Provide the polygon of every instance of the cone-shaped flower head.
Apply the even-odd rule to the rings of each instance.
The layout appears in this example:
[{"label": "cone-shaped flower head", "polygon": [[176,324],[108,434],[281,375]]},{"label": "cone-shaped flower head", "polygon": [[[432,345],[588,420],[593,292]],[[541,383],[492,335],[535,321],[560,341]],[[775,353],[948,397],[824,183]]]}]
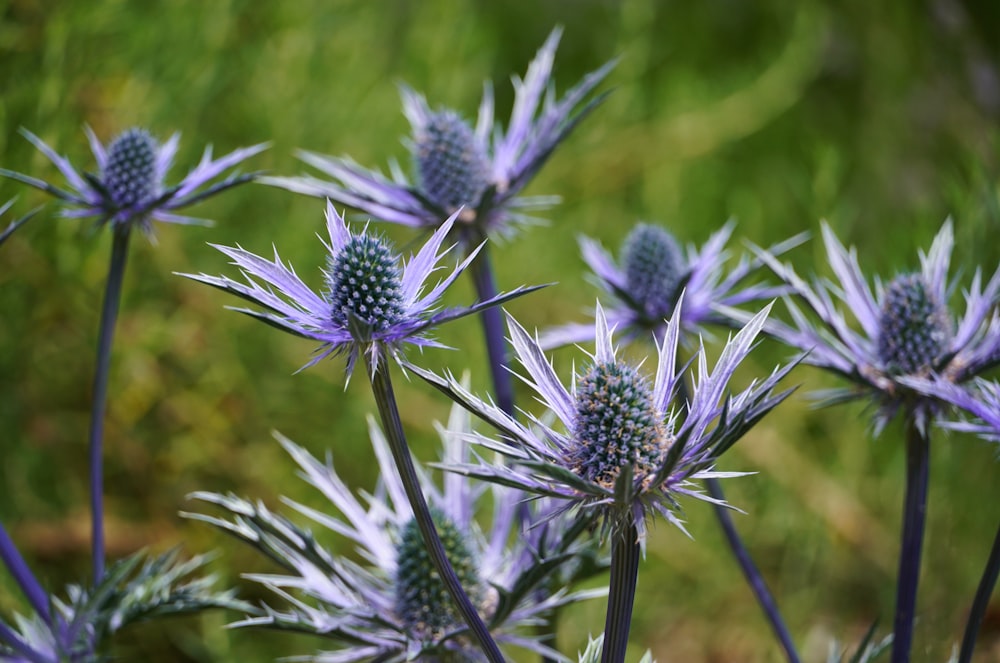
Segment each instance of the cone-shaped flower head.
[{"label": "cone-shaped flower head", "polygon": [[414,141],[414,154],[421,190],[435,203],[443,209],[455,210],[465,207],[472,211],[489,185],[490,164],[483,145],[478,141],[471,127],[456,113],[446,110],[429,114],[425,125],[420,127]]},{"label": "cone-shaped flower head", "polygon": [[20,181],[62,199],[71,206],[62,211],[62,216],[76,218],[96,217],[98,225],[110,222],[115,226],[123,227],[136,225],[149,234],[152,220],[180,224],[208,223],[204,220],[175,214],[175,210],[195,203],[222,191],[255,178],[255,174],[234,174],[219,182],[211,182],[241,162],[265,149],[264,143],[237,150],[219,159],[212,160],[212,146],[207,147],[200,162],[179,184],[168,186],[164,182],[178,148],[179,134],[175,134],[161,145],[145,129],[129,128],[104,146],[87,127],[91,149],[97,162],[98,174],[80,173],[66,158],[59,155],[39,138],[27,130],[21,131],[59,170],[69,185],[68,191],[38,179],[1,168],[0,175]]},{"label": "cone-shaped flower head", "polygon": [[676,363],[684,299],[682,295],[658,346],[655,378],[650,380],[637,365],[619,359],[605,315],[598,303],[596,310],[596,349],[588,366],[578,373],[569,389],[562,385],[538,343],[511,316],[507,317],[515,352],[527,373],[523,378],[562,426],[553,428],[551,416],[531,416],[532,425],[523,425],[491,403],[477,398],[450,376],[439,376],[407,363],[407,367],[500,431],[500,439],[474,433],[472,440],[517,461],[509,466],[483,462],[447,466],[452,471],[517,487],[528,493],[563,500],[566,509],[581,508],[602,521],[602,532],[620,533],[633,520],[644,542],[647,517],[657,513],[683,528],[676,512],[680,495],[711,501],[696,485],[699,478],[736,476],[714,471],[714,461],[763,416],[785,398],[788,392],[776,394],[772,390],[790,367],[780,369],[736,395],[726,395],[729,380],[749,352],[767,316],[767,308],[756,316],[728,342],[713,370],[709,371],[703,347],[695,356],[696,373],[691,399],[686,403],[674,402],[683,371]]},{"label": "cone-shaped flower head", "polygon": [[272,261],[237,247],[215,246],[238,266],[247,280],[241,283],[224,276],[182,275],[232,293],[267,310],[235,309],[293,334],[318,341],[322,344],[307,367],[336,352],[348,355],[347,371],[349,375],[360,352],[367,352],[374,362],[383,348],[394,354],[405,344],[441,347],[426,334],[434,326],[498,304],[536,289],[520,288],[466,308],[437,310],[440,297],[477,254],[478,246],[445,278],[425,293],[425,283],[449,249],[442,245],[455,220],[451,217],[430,237],[417,254],[404,264],[385,239],[371,233],[366,225],[359,234],[352,233],[332,205],[328,203],[326,215],[329,238],[327,267],[324,271],[326,286],[321,293],[314,292],[276,253]]},{"label": "cone-shaped flower head", "polygon": [[[584,259],[592,271],[598,285],[612,300],[605,312],[609,325],[618,329],[625,343],[652,335],[661,340],[668,322],[683,290],[685,305],[681,311],[682,342],[693,340],[708,324],[734,325],[728,312],[730,308],[773,299],[787,289],[745,283],[761,266],[761,262],[744,257],[729,271],[726,267],[728,252],[725,247],[735,225],[730,222],[714,233],[703,247],[689,246],[685,252],[672,234],[662,226],[643,223],[635,225],[624,240],[617,262],[598,242],[584,236],[579,241]],[[594,340],[594,325],[590,323],[573,323],[548,330],[540,336],[542,347],[547,349]],[[780,254],[803,240],[805,236],[797,236],[771,248],[773,254]]]},{"label": "cone-shaped flower head", "polygon": [[[860,268],[855,249],[845,249],[825,223],[821,227],[828,257],[836,282],[815,278],[811,284],[800,278],[790,266],[779,262],[767,251],[756,249],[757,254],[789,287],[796,298],[786,300],[794,323],[769,322],[768,330],[782,342],[808,352],[805,362],[824,368],[850,380],[861,389],[838,389],[821,394],[831,402],[870,397],[879,406],[873,422],[878,433],[901,407],[922,430],[947,399],[935,396],[934,383],[942,381],[960,385],[1000,362],[1000,317],[996,309],[1000,299],[1000,268],[983,288],[981,271],[977,269],[965,294],[966,314],[956,321],[947,306],[957,283],[948,281],[948,270],[954,242],[950,219],[941,228],[928,253],[919,253],[920,271],[900,274],[885,284],[876,279],[873,292]],[[854,329],[843,313],[848,310],[858,323]],[[795,302],[800,301],[817,320],[812,320]]]},{"label": "cone-shaped flower head", "polygon": [[894,376],[925,373],[931,370],[947,349],[947,343],[952,333],[947,312],[928,282],[921,273],[900,275],[892,280],[884,292],[879,321],[879,331],[877,339],[877,354],[887,373]]},{"label": "cone-shaped flower head", "polygon": [[[310,531],[257,503],[230,496],[199,492],[192,497],[220,506],[228,512],[226,517],[186,514],[235,534],[280,563],[286,573],[249,575],[288,602],[284,609],[265,607],[265,616],[245,618],[238,626],[260,626],[316,634],[336,642],[341,649],[317,654],[309,660],[341,662],[368,661],[479,662],[483,656],[473,644],[427,554],[385,438],[371,418],[368,425],[380,476],[378,487],[359,498],[336,472],[330,458],[321,463],[299,446],[279,436],[279,441],[301,468],[301,475],[331,501],[332,510],[324,511],[286,500],[299,514],[354,543],[362,563],[335,556],[320,545]],[[558,583],[559,558],[570,559],[566,549],[549,554],[539,533],[558,529],[555,515],[543,525],[518,532],[515,513],[526,496],[513,489],[495,485],[488,489],[459,475],[447,474],[440,487],[423,474],[422,486],[447,556],[497,642],[528,649],[542,655],[562,659],[533,635],[549,611],[560,605],[600,594],[593,592],[567,593]],[[469,461],[469,414],[455,406],[446,429],[441,429],[444,444],[443,463],[461,463]],[[477,523],[485,500],[494,505],[490,529],[484,532]]]},{"label": "cone-shaped flower head", "polygon": [[[425,632],[439,636],[461,627],[464,623],[430,557],[415,518],[402,527],[397,550],[397,564],[395,582],[396,611],[407,627],[417,632]],[[478,574],[478,560],[474,557],[469,537],[452,519],[439,509],[434,509],[431,514],[450,563],[467,594],[480,613],[487,613],[486,597],[489,595]]]},{"label": "cone-shaped flower head", "polygon": [[514,78],[515,98],[511,117],[506,130],[494,126],[494,101],[491,87],[487,84],[474,128],[460,114],[448,109],[431,110],[423,96],[404,86],[402,90],[404,112],[413,129],[409,144],[415,172],[411,179],[394,163],[391,178],[365,168],[347,158],[338,158],[305,151],[299,153],[301,159],[332,179],[326,180],[311,176],[263,178],[264,182],[293,191],[329,199],[358,209],[377,219],[419,228],[437,229],[445,219],[461,209],[454,232],[466,251],[476,246],[485,235],[509,236],[518,225],[538,221],[525,212],[549,207],[557,200],[552,197],[518,197],[522,190],[579,122],[605,97],[600,94],[583,103],[614,65],[609,63],[588,75],[558,101],[549,82],[561,30],[553,31],[531,64],[524,79]]}]

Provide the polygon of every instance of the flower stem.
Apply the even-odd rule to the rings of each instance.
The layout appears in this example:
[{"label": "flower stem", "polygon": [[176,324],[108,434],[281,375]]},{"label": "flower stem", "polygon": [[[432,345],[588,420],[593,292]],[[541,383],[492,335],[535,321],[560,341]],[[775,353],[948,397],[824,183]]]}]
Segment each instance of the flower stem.
[{"label": "flower stem", "polygon": [[0,523],[0,559],[18,584],[27,599],[35,611],[46,624],[52,625],[52,617],[50,609],[50,599],[29,568],[4,527]]},{"label": "flower stem", "polygon": [[925,522],[929,472],[929,441],[926,434],[915,421],[912,414],[907,420],[907,465],[902,534],[897,587],[896,609],[893,628],[892,663],[907,663],[910,659],[918,584]]},{"label": "flower stem", "polygon": [[93,387],[89,443],[92,536],[92,547],[94,587],[103,580],[105,565],[105,547],[103,493],[103,438],[111,348],[116,320],[118,315],[122,285],[125,270],[130,229],[128,225],[113,226],[113,241],[108,274],[100,322],[96,367]]},{"label": "flower stem", "polygon": [[1000,570],[1000,525],[998,528],[989,557],[978,587],[970,612],[959,655],[958,663],[970,663],[979,631],[992,593],[997,581]]},{"label": "flower stem", "polygon": [[[799,663],[800,659],[775,601],[764,579],[737,531],[727,508],[720,504],[714,504],[714,509],[730,548],[738,562],[746,580],[754,594],[782,647],[789,663]],[[724,501],[725,497],[719,479],[709,478],[704,481],[710,494],[715,500]]]},{"label": "flower stem", "polygon": [[627,526],[612,534],[611,571],[605,627],[604,644],[601,663],[622,663],[625,657],[630,629],[641,548],[638,539],[638,533],[634,522],[630,516]]},{"label": "flower stem", "polygon": [[[504,335],[504,325],[500,308],[495,306],[484,309],[479,315],[482,323],[497,405],[508,415],[515,417],[513,380],[510,373],[507,369],[506,346]],[[480,251],[470,268],[479,301],[485,301],[494,297],[498,294],[489,253],[490,247],[488,241]]]},{"label": "flower stem", "polygon": [[481,618],[465,592],[449,561],[434,524],[420,485],[403,429],[390,377],[388,356],[378,348],[374,357],[365,352],[367,371],[384,430],[400,477],[431,560],[470,630],[471,635],[491,663],[504,663],[504,658]]}]

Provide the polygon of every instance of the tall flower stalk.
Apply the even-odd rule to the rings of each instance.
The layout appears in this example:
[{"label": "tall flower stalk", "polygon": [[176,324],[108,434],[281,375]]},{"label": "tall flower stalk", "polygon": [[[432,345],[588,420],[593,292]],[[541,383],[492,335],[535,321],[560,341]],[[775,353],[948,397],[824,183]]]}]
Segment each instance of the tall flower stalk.
[{"label": "tall flower stalk", "polygon": [[483,620],[467,594],[446,553],[420,485],[403,429],[389,373],[390,367],[384,356],[380,362],[377,357],[370,358],[366,355],[371,386],[385,433],[404,489],[413,511],[414,517],[430,559],[463,619],[469,627],[470,633],[490,663],[504,663],[504,658]]},{"label": "tall flower stalk", "polygon": [[113,227],[110,263],[103,302],[98,336],[97,363],[94,376],[88,444],[88,454],[90,466],[90,487],[93,575],[95,583],[100,583],[104,575],[105,561],[105,546],[103,488],[103,454],[104,422],[106,413],[112,342],[119,310],[130,235],[130,225]]}]

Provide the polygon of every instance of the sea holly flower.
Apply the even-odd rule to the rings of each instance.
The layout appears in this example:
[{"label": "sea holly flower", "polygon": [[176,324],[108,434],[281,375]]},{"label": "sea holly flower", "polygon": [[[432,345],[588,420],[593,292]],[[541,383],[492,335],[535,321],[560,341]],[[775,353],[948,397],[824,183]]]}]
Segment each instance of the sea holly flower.
[{"label": "sea holly flower", "polygon": [[187,274],[182,275],[232,293],[266,309],[262,311],[241,308],[235,309],[295,335],[319,341],[321,345],[307,367],[334,353],[347,354],[347,370],[350,374],[360,352],[365,352],[374,365],[384,349],[394,354],[406,343],[418,346],[443,347],[425,334],[434,326],[498,304],[536,288],[520,288],[465,308],[438,310],[439,301],[444,292],[475,257],[478,247],[430,290],[424,291],[427,280],[450,249],[441,247],[455,220],[453,215],[430,237],[417,254],[404,264],[385,239],[370,232],[366,224],[360,233],[352,233],[329,201],[326,209],[327,229],[330,237],[328,263],[324,271],[325,287],[320,294],[309,288],[276,253],[272,261],[240,248],[213,245],[232,260],[245,276],[246,284],[224,277]]},{"label": "sea holly flower", "polygon": [[162,145],[144,129],[132,128],[123,132],[106,145],[102,144],[88,126],[86,130],[99,173],[80,173],[66,158],[61,156],[34,134],[24,129],[21,133],[56,166],[68,183],[68,190],[18,172],[0,168],[0,174],[42,190],[66,202],[70,206],[61,212],[63,217],[78,218],[96,217],[98,226],[109,223],[114,227],[137,226],[149,235],[152,220],[171,223],[188,224],[208,223],[201,219],[180,215],[175,211],[232,187],[253,180],[257,174],[234,174],[219,182],[210,183],[224,172],[266,148],[265,143],[236,150],[219,159],[213,159],[211,146],[206,148],[199,164],[184,177],[180,183],[170,186],[164,184],[177,150],[180,135],[175,133]]},{"label": "sea holly flower", "polygon": [[509,236],[519,225],[536,220],[524,212],[547,207],[557,200],[552,197],[518,197],[562,140],[604,99],[604,93],[579,106],[612,69],[613,61],[586,76],[557,102],[549,80],[561,30],[553,31],[529,67],[524,80],[514,77],[515,97],[511,118],[506,131],[494,126],[494,103],[492,89],[487,83],[474,129],[457,113],[449,109],[432,110],[423,96],[404,86],[401,90],[404,112],[413,130],[409,145],[416,173],[412,182],[395,162],[391,166],[391,178],[367,169],[350,160],[304,151],[298,153],[301,159],[332,179],[326,180],[309,175],[294,177],[266,177],[262,181],[291,191],[330,199],[360,210],[378,219],[418,228],[437,229],[447,217],[457,214],[456,234],[467,250],[477,245],[484,236]]},{"label": "sea holly flower", "polygon": [[[373,420],[369,419],[371,442],[380,472],[377,489],[359,499],[334,468],[330,456],[324,464],[285,437],[275,436],[301,469],[300,475],[328,499],[336,512],[326,512],[285,499],[286,504],[306,518],[355,544],[361,563],[335,556],[319,544],[312,532],[262,505],[235,496],[201,492],[191,497],[218,506],[229,513],[223,518],[193,512],[185,515],[214,525],[261,550],[284,569],[283,573],[247,575],[287,601],[287,608],[264,607],[264,614],[237,622],[235,626],[275,628],[319,635],[337,642],[342,648],[308,657],[316,661],[482,661],[429,558],[383,434]],[[424,474],[423,490],[453,568],[498,643],[525,648],[552,659],[565,660],[539,640],[535,630],[552,608],[595,595],[594,591],[571,594],[559,589],[540,598],[536,592],[572,554],[567,548],[547,557],[540,557],[540,529],[517,531],[514,513],[523,498],[517,491],[497,485],[488,490],[452,473],[438,487]],[[443,437],[445,463],[462,463],[468,459],[468,415],[456,406]],[[492,528],[484,532],[475,519],[484,499],[493,504]]]},{"label": "sea holly flower", "polygon": [[[581,235],[579,242],[584,260],[593,272],[597,285],[611,298],[611,305],[604,310],[609,326],[617,328],[626,343],[641,338],[662,337],[682,291],[686,303],[681,311],[682,344],[704,332],[707,324],[731,325],[730,317],[722,312],[725,308],[774,299],[785,289],[761,285],[745,285],[746,280],[762,265],[743,256],[732,270],[725,269],[729,251],[725,248],[736,224],[729,221],[700,248],[692,244],[684,250],[671,232],[660,225],[641,223],[634,226],[623,242],[617,262],[598,241]],[[542,347],[547,349],[594,339],[594,325],[590,323],[572,323],[546,331],[541,337]],[[805,236],[799,235],[771,248],[772,254],[779,254],[801,242]]]},{"label": "sea holly flower", "polygon": [[453,471],[519,488],[530,494],[564,500],[565,508],[580,507],[602,522],[602,532],[618,533],[633,521],[640,541],[644,543],[647,518],[657,513],[684,530],[678,511],[680,496],[715,502],[698,488],[696,480],[740,475],[714,470],[715,460],[791,392],[774,393],[774,387],[791,367],[782,368],[736,395],[726,395],[727,384],[751,348],[768,315],[769,305],[728,341],[713,370],[709,370],[704,350],[700,348],[694,360],[697,369],[689,402],[680,404],[675,398],[683,371],[676,361],[684,301],[680,301],[657,347],[655,378],[651,381],[639,366],[617,358],[612,331],[598,302],[595,327],[596,350],[586,368],[575,376],[569,389],[560,382],[539,343],[508,314],[508,324],[516,356],[528,374],[522,377],[561,425],[554,428],[546,417],[532,416],[530,425],[523,425],[491,403],[475,397],[450,375],[440,376],[410,364],[406,366],[501,432],[499,440],[473,432],[472,440],[513,460],[511,466],[480,462],[448,467]]},{"label": "sea holly flower", "polygon": [[[954,241],[951,220],[945,222],[927,253],[919,252],[920,270],[897,275],[886,284],[877,279],[872,290],[860,268],[855,249],[845,249],[824,222],[822,232],[830,265],[837,283],[816,279],[810,284],[763,249],[756,253],[777,274],[818,321],[814,323],[792,299],[786,300],[794,324],[771,322],[768,328],[773,335],[790,346],[809,351],[805,362],[829,370],[855,383],[860,389],[837,389],[823,393],[834,402],[871,397],[879,404],[874,419],[877,434],[901,407],[921,430],[925,430],[931,416],[940,411],[943,401],[930,386],[937,380],[959,385],[1000,363],[1000,319],[995,309],[1000,300],[1000,268],[983,288],[981,271],[977,269],[965,294],[966,313],[956,321],[947,306],[957,284],[947,278]],[[842,310],[850,310],[860,329],[850,326]]]}]

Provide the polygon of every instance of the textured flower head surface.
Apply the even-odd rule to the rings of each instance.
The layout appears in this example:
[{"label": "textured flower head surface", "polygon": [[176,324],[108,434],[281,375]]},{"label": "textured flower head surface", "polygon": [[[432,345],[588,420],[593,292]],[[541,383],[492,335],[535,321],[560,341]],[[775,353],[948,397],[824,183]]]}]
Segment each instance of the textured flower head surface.
[{"label": "textured flower head surface", "polygon": [[520,288],[465,308],[437,310],[441,296],[478,253],[478,246],[449,274],[427,292],[424,285],[450,247],[442,249],[442,244],[456,219],[450,218],[430,237],[417,254],[404,264],[385,239],[370,232],[367,225],[358,233],[352,233],[329,201],[326,214],[329,243],[328,264],[324,272],[327,287],[318,294],[300,279],[290,265],[284,264],[276,252],[272,261],[237,247],[217,246],[243,273],[246,284],[221,276],[182,274],[187,277],[232,293],[266,309],[262,311],[241,308],[235,309],[293,334],[318,341],[322,344],[307,367],[334,353],[343,353],[348,355],[347,373],[351,373],[360,351],[367,352],[374,363],[384,348],[394,353],[404,344],[443,347],[425,334],[429,328],[498,304],[536,288]]},{"label": "textured flower head surface", "polygon": [[22,129],[22,134],[53,163],[69,184],[69,190],[14,171],[0,169],[0,174],[42,190],[71,205],[62,211],[61,216],[75,218],[96,217],[99,226],[109,222],[116,227],[137,225],[147,234],[151,232],[151,220],[183,224],[206,224],[206,220],[180,215],[175,211],[255,178],[256,174],[233,174],[221,181],[211,184],[221,174],[267,147],[263,144],[236,150],[221,158],[212,160],[212,146],[206,148],[199,164],[177,185],[167,186],[164,181],[177,151],[179,133],[161,144],[144,129],[134,128],[126,130],[105,146],[88,127],[87,133],[98,170],[97,174],[81,173],[66,159],[29,131]]},{"label": "textured flower head surface", "polygon": [[[377,489],[359,500],[335,470],[329,456],[325,464],[282,436],[277,438],[301,468],[301,476],[330,500],[337,513],[329,513],[287,500],[293,510],[354,544],[362,562],[336,557],[321,546],[310,532],[264,506],[229,495],[198,493],[192,497],[227,509],[230,519],[198,514],[185,515],[215,525],[260,549],[285,569],[285,573],[248,575],[287,601],[287,611],[265,606],[265,616],[247,618],[236,625],[276,628],[320,635],[338,642],[343,648],[298,659],[343,663],[354,661],[480,661],[482,656],[471,640],[424,548],[386,440],[374,421],[369,417],[370,436],[380,472]],[[440,488],[425,475],[421,483],[450,562],[498,643],[523,648],[560,660],[564,658],[536,639],[535,628],[554,607],[600,594],[589,592],[570,594],[559,587],[539,598],[539,594],[571,551],[563,550],[550,557],[540,555],[542,527],[517,531],[515,512],[524,497],[515,490],[497,485],[488,490],[459,475],[447,474]],[[469,415],[455,406],[447,430],[441,429],[444,462],[461,464],[468,461]],[[491,530],[482,531],[475,516],[486,497],[494,505]]]},{"label": "textured flower head surface", "polygon": [[530,416],[531,425],[523,425],[491,403],[475,397],[451,376],[442,377],[409,364],[406,366],[501,432],[499,439],[473,433],[470,439],[515,461],[509,466],[483,462],[451,466],[449,470],[518,488],[530,494],[564,500],[564,509],[583,508],[601,520],[603,534],[623,532],[629,520],[633,520],[644,543],[647,517],[657,513],[684,529],[677,512],[681,495],[713,502],[711,497],[701,492],[697,479],[739,476],[714,470],[715,460],[790,392],[774,394],[774,388],[791,366],[779,369],[735,396],[726,392],[730,379],[751,348],[766,319],[770,304],[728,341],[713,370],[709,370],[703,347],[696,354],[693,392],[688,403],[675,402],[684,369],[676,364],[683,303],[683,295],[659,343],[655,378],[651,381],[638,366],[617,358],[612,331],[599,304],[596,309],[596,349],[586,369],[576,374],[570,388],[562,385],[538,343],[511,316],[507,317],[515,353],[528,375],[522,377],[562,426],[550,426],[551,417]]},{"label": "textured flower head surface", "polygon": [[397,164],[391,164],[391,178],[367,169],[350,160],[303,151],[300,158],[333,180],[308,176],[263,178],[263,182],[304,194],[328,198],[360,210],[378,219],[414,227],[436,229],[446,218],[460,210],[455,232],[466,249],[473,247],[486,235],[507,236],[515,231],[516,225],[539,221],[525,212],[549,207],[558,200],[553,197],[517,197],[563,139],[606,95],[597,95],[581,107],[582,102],[615,65],[612,61],[588,75],[557,102],[550,81],[560,29],[553,31],[529,67],[524,80],[514,77],[515,97],[511,118],[506,131],[494,126],[494,103],[492,89],[487,83],[474,129],[459,114],[447,109],[431,110],[423,96],[406,87],[402,88],[403,108],[414,132],[409,143],[416,176],[412,182]]},{"label": "textured flower head surface", "polygon": [[[813,321],[792,299],[786,299],[793,324],[770,322],[767,330],[784,343],[809,353],[804,361],[845,377],[862,389],[837,389],[821,393],[830,403],[873,396],[878,406],[874,421],[877,434],[901,407],[922,430],[945,401],[926,388],[937,380],[959,384],[1000,363],[1000,317],[995,310],[1000,299],[1000,268],[983,288],[981,271],[977,269],[965,294],[966,312],[956,321],[947,307],[957,283],[948,281],[949,265],[954,242],[951,220],[945,222],[927,253],[919,252],[921,270],[898,275],[886,284],[876,278],[873,291],[860,268],[855,249],[846,249],[824,222],[822,232],[830,265],[837,282],[815,278],[811,284],[799,277],[790,265],[782,264],[766,251],[758,249],[757,253],[786,284],[818,322]],[[853,328],[844,317],[843,309],[850,310],[860,329]]]},{"label": "textured flower head surface", "polygon": [[[723,313],[725,309],[773,299],[783,293],[786,289],[759,285],[740,286],[762,265],[743,256],[732,270],[726,271],[725,264],[729,253],[725,247],[736,224],[729,221],[700,248],[692,244],[684,251],[671,233],[662,226],[644,223],[636,224],[624,240],[617,263],[599,242],[584,236],[579,239],[582,255],[593,273],[598,286],[611,297],[613,303],[605,312],[609,325],[618,329],[625,343],[652,335],[661,340],[682,291],[686,303],[681,311],[682,342],[703,332],[708,324],[732,325],[731,318]],[[589,323],[573,323],[549,330],[541,335],[542,346],[547,349],[594,340],[594,325]],[[805,235],[799,235],[770,248],[772,255],[777,255],[802,242]]]}]

